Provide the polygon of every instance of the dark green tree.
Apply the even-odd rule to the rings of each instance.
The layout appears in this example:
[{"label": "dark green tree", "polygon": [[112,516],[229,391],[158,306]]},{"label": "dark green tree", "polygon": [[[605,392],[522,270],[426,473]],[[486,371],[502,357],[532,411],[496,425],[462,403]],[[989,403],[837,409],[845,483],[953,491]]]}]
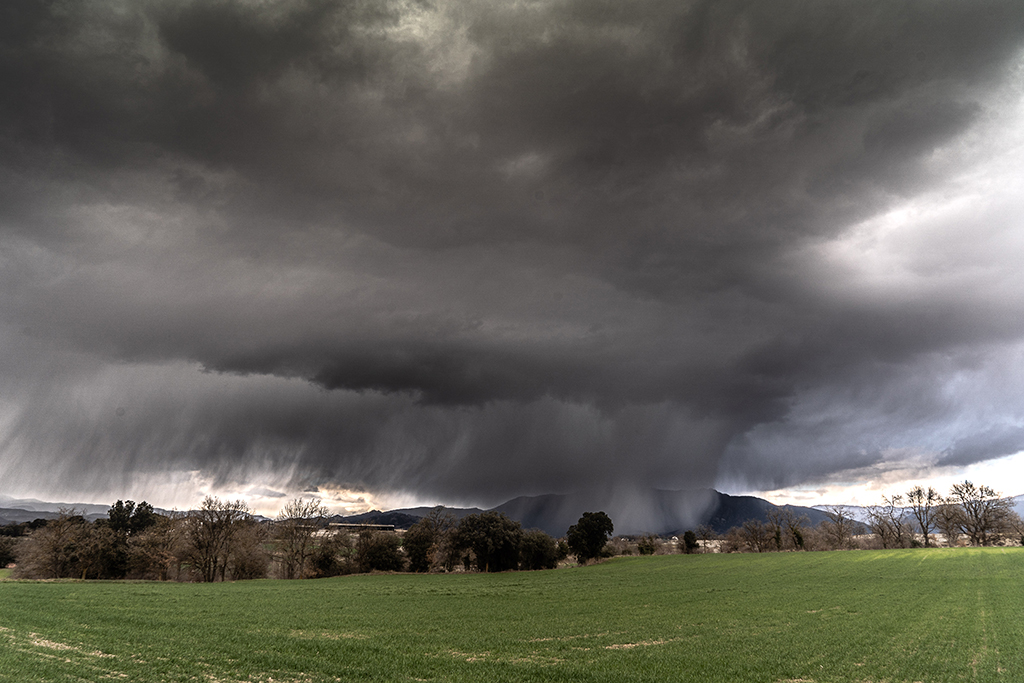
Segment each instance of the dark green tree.
[{"label": "dark green tree", "polygon": [[471,551],[472,557],[466,556],[476,567],[478,571],[494,572],[518,569],[523,533],[520,523],[509,518],[504,514],[492,510],[478,514],[472,514],[463,518],[454,532],[452,542],[455,549],[460,552]]},{"label": "dark green tree", "polygon": [[360,571],[364,572],[377,571],[402,571],[404,567],[404,559],[401,554],[399,538],[394,534],[387,532],[379,533],[367,530],[360,533],[356,546],[357,559]]},{"label": "dark green tree", "polygon": [[446,559],[451,534],[455,526],[455,519],[451,512],[445,510],[442,506],[438,506],[410,528],[403,537],[403,546],[409,561],[409,570],[415,572],[427,572],[433,569],[448,568]]},{"label": "dark green tree", "polygon": [[130,500],[126,501],[117,500],[115,504],[111,506],[108,512],[107,524],[113,532],[127,534],[131,527],[131,519],[135,509],[135,502]]},{"label": "dark green tree", "polygon": [[15,550],[17,541],[15,537],[9,536],[0,536],[0,568],[6,567],[7,565],[16,561],[16,554]]},{"label": "dark green tree", "polygon": [[430,568],[432,551],[435,546],[435,535],[433,529],[428,525],[423,523],[424,519],[409,528],[401,541],[409,562],[409,570],[413,572],[428,572]]},{"label": "dark green tree", "polygon": [[558,550],[555,540],[543,531],[537,530],[524,532],[520,552],[520,568],[526,570],[555,569],[558,562]]},{"label": "dark green tree", "polygon": [[567,540],[570,551],[575,554],[579,562],[584,563],[600,556],[602,550],[614,528],[611,520],[605,512],[585,512],[575,525],[570,526],[567,532]]},{"label": "dark green tree", "polygon": [[140,534],[156,524],[160,517],[149,503],[144,501],[138,504],[130,500],[124,501],[118,500],[108,511],[107,520],[97,519],[96,526],[110,532],[106,534],[97,529],[92,549],[89,553],[91,570],[100,578],[123,578],[127,575],[129,567],[129,538]]},{"label": "dark green tree", "polygon": [[152,505],[145,501],[137,504],[129,522],[129,534],[137,534],[143,532],[155,525],[160,520],[161,516],[156,513]]},{"label": "dark green tree", "polygon": [[693,554],[697,549],[699,545],[696,533],[691,530],[687,530],[683,536],[683,552],[686,554]]},{"label": "dark green tree", "polygon": [[350,538],[347,533],[335,533],[322,538],[315,548],[310,560],[312,576],[320,578],[349,574],[355,571],[356,567],[353,556],[353,550]]},{"label": "dark green tree", "polygon": [[106,523],[109,528],[116,533],[128,535],[142,532],[157,523],[160,517],[155,511],[151,504],[144,501],[138,504],[130,500],[124,501],[118,500],[108,511]]}]

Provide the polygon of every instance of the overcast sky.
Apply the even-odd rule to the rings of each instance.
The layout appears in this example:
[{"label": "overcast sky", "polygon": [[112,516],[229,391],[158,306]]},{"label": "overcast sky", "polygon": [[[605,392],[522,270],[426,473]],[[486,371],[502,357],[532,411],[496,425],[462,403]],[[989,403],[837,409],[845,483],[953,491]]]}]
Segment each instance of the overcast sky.
[{"label": "overcast sky", "polygon": [[973,476],[1007,494],[1024,493],[1024,376],[1024,7],[1020,0],[813,2],[638,0],[437,1],[3,0],[0,20],[0,494],[93,502],[127,498],[187,508],[207,493],[246,498],[265,511],[304,491],[319,491],[334,507],[429,502],[491,506],[518,495],[603,489],[688,488],[772,492],[779,501],[842,502],[907,484]]}]

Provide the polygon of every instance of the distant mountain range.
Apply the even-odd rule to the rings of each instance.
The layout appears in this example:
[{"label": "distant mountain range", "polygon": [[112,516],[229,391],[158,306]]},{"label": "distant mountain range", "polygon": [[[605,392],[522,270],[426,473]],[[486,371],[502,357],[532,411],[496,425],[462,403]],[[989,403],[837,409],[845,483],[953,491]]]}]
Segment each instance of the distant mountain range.
[{"label": "distant mountain range", "polygon": [[[732,496],[709,489],[674,491],[652,489],[642,492],[600,496],[583,494],[569,495],[554,494],[515,498],[492,509],[522,523],[525,528],[538,528],[556,537],[563,536],[571,525],[576,523],[584,511],[604,510],[612,518],[617,534],[639,534],[643,533],[674,534],[706,524],[721,533],[750,519],[765,519],[765,511],[777,507],[765,500],[749,496]],[[87,504],[53,503],[29,499],[16,499],[0,496],[0,524],[27,522],[38,518],[51,519],[56,517],[60,508],[73,508],[89,520],[105,517],[110,506]],[[384,511],[374,511],[353,515],[331,517],[332,522],[362,524],[386,524],[401,528],[407,528],[429,513],[433,508],[419,507]],[[825,514],[813,508],[786,506],[798,515],[805,515],[813,526],[825,518]],[[445,508],[457,518],[485,511],[478,508]]]},{"label": "distant mountain range", "polygon": [[[733,496],[710,489],[675,491],[652,489],[642,492],[600,496],[583,494],[565,495],[554,494],[518,497],[491,509],[520,522],[524,528],[538,528],[555,537],[564,536],[570,525],[576,523],[584,511],[605,510],[614,522],[616,535],[633,535],[645,533],[676,535],[705,524],[720,534],[751,519],[766,521],[767,511],[774,509],[787,509],[798,517],[805,516],[809,525],[815,526],[826,519],[825,507],[777,506],[764,499],[751,496]],[[53,503],[31,499],[16,499],[0,495],[0,524],[28,522],[38,518],[49,519],[56,518],[61,508],[73,508],[90,521],[106,517],[109,505]],[[431,512],[431,506],[383,511],[372,511],[355,515],[332,517],[330,521],[357,524],[386,524],[401,529],[407,528]],[[867,521],[867,507],[842,506],[857,521]],[[444,508],[457,518],[486,511],[479,508]],[[1012,498],[1016,512],[1024,516],[1024,494]]]},{"label": "distant mountain range", "polygon": [[[806,517],[809,526],[816,526],[827,519],[826,506],[807,507],[786,505],[777,506],[766,500],[751,496],[734,496],[711,489],[676,491],[653,489],[644,494],[617,500],[613,495],[601,505],[592,496],[555,494],[515,498],[492,509],[520,522],[524,528],[538,528],[555,537],[564,536],[570,525],[576,523],[584,511],[605,510],[613,520],[616,534],[625,535],[652,533],[663,535],[677,535],[703,524],[709,526],[720,534],[749,520],[767,521],[767,511],[774,509],[790,510],[797,517]],[[334,520],[351,523],[393,524],[398,528],[406,528],[429,513],[433,508],[422,507],[393,510],[386,512],[374,511],[346,517],[339,516]],[[839,506],[854,520],[865,524],[868,520],[867,507],[858,506]],[[458,518],[485,511],[478,508],[445,508]],[[1012,498],[1016,512],[1024,517],[1024,494]]]},{"label": "distant mountain range", "polygon": [[[555,537],[564,536],[570,525],[576,523],[584,511],[602,510],[608,513],[615,526],[615,533],[629,535],[652,533],[664,535],[679,534],[705,523],[720,534],[751,519],[765,521],[767,511],[781,507],[808,519],[809,525],[816,525],[828,517],[824,512],[813,508],[796,506],[776,506],[766,500],[750,496],[732,496],[710,489],[675,491],[652,489],[643,494],[617,498],[613,496],[602,502],[594,501],[594,496],[554,494],[515,498],[492,509],[520,522],[524,528],[538,528]],[[422,507],[394,510],[386,512],[374,511],[346,517],[338,516],[333,521],[355,523],[393,524],[398,528],[405,528],[430,512],[433,508]],[[459,518],[484,511],[478,508],[445,508]]]},{"label": "distant mountain range", "polygon": [[107,517],[109,505],[54,503],[32,499],[18,499],[0,495],[0,525],[11,523],[19,523],[32,521],[36,519],[53,519],[57,517],[61,509],[73,509],[90,521]]}]

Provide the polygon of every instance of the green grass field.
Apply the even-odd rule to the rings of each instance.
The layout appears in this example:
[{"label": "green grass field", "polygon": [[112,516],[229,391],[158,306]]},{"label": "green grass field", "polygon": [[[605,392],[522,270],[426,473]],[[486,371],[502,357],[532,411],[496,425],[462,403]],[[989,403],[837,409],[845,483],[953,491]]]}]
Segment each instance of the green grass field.
[{"label": "green grass field", "polygon": [[488,575],[378,575],[314,581],[266,581],[205,585],[144,583],[0,582],[0,681],[302,681],[637,681],[806,682],[1015,681],[1024,679],[1024,549],[959,549],[625,558],[590,567],[541,572]]}]

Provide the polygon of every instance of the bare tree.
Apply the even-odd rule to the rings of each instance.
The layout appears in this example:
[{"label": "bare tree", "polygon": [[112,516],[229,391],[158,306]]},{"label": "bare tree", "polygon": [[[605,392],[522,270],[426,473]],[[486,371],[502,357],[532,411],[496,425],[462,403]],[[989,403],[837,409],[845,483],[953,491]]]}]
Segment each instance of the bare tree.
[{"label": "bare tree", "polygon": [[67,578],[77,576],[81,570],[80,555],[84,550],[90,531],[89,526],[76,510],[69,508],[61,508],[57,518],[48,521],[46,525],[32,531],[18,549],[18,562],[17,575],[29,578]]},{"label": "bare tree", "polygon": [[1012,509],[1011,502],[987,486],[976,486],[971,482],[966,480],[961,483],[952,485],[949,500],[959,506],[962,514],[961,529],[972,545],[979,546],[991,545],[998,541],[1007,528],[1007,515]]},{"label": "bare tree", "polygon": [[820,523],[820,528],[830,547],[834,549],[847,549],[853,547],[853,532],[855,523],[852,517],[848,514],[843,506],[828,506],[824,512],[828,518]]},{"label": "bare tree", "polygon": [[118,543],[117,534],[107,525],[82,523],[76,551],[77,568],[76,572],[83,581],[88,578],[97,579],[124,578],[125,569],[125,546]]},{"label": "bare tree", "polygon": [[1007,515],[1006,521],[1008,529],[1014,533],[1018,538],[1021,545],[1024,546],[1024,521],[1015,511],[1010,510]]},{"label": "bare tree", "polygon": [[232,539],[231,548],[228,557],[228,575],[233,580],[245,580],[266,578],[270,562],[270,556],[266,551],[264,546],[269,539],[270,533],[269,523],[260,522],[250,517],[240,521]]},{"label": "bare tree", "polygon": [[183,534],[183,518],[180,513],[173,513],[169,516],[160,516],[156,522],[141,532],[133,534],[128,540],[128,557],[129,575],[138,578],[158,579],[163,582],[176,577],[181,566],[178,557],[182,554]]},{"label": "bare tree", "polygon": [[207,497],[199,510],[189,511],[183,521],[184,542],[182,559],[189,564],[200,579],[206,582],[215,581],[219,574],[221,580],[225,580],[234,537],[244,522],[251,519],[251,514],[246,504],[242,501],[222,501],[215,497]]},{"label": "bare tree", "polygon": [[923,536],[925,548],[930,546],[930,532],[936,527],[935,516],[937,509],[943,502],[942,498],[934,488],[930,487],[926,489],[919,485],[909,490],[906,494],[907,503],[920,531]]},{"label": "bare tree", "polygon": [[718,538],[718,535],[710,525],[704,524],[700,524],[695,531],[697,538],[701,541],[702,550],[706,551],[708,546],[709,541]]},{"label": "bare tree", "polygon": [[273,536],[278,543],[284,579],[305,578],[313,574],[309,561],[315,549],[315,535],[323,529],[329,512],[322,502],[314,499],[306,500],[299,498],[287,503],[277,517],[274,527]]},{"label": "bare tree", "polygon": [[760,520],[753,519],[745,522],[741,528],[741,536],[745,545],[754,552],[765,552],[770,550],[774,547],[775,537],[771,526],[760,521]]},{"label": "bare tree", "polygon": [[945,502],[937,507],[934,512],[933,519],[936,529],[941,531],[946,540],[947,546],[952,547],[956,546],[962,534],[962,522],[963,516],[961,508],[956,504]]},{"label": "bare tree", "polygon": [[906,522],[902,496],[897,494],[887,498],[883,496],[883,505],[867,507],[870,528],[880,539],[883,548],[902,548],[908,546],[909,536],[909,530]]},{"label": "bare tree", "polygon": [[794,550],[805,550],[805,544],[804,529],[809,522],[808,518],[804,515],[797,516],[790,508],[783,508],[783,522],[785,529],[787,541],[792,546]]},{"label": "bare tree", "polygon": [[766,524],[770,537],[770,541],[769,545],[771,550],[781,551],[783,548],[785,517],[785,512],[782,508],[776,507],[770,507],[765,512]]},{"label": "bare tree", "polygon": [[743,530],[739,527],[734,526],[727,530],[722,540],[723,541],[720,547],[721,551],[727,553],[740,552],[747,547]]}]

